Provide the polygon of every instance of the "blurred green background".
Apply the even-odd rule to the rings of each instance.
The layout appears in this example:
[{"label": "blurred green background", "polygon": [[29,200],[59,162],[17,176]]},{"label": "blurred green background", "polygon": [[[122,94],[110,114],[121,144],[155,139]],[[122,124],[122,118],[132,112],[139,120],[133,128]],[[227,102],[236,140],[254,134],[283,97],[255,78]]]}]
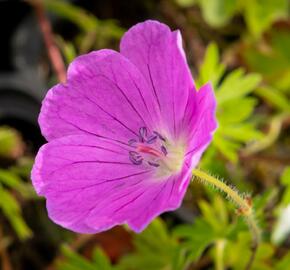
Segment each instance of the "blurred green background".
[{"label": "blurred green background", "polygon": [[[290,31],[289,0],[180,0],[116,1],[81,0],[75,1],[45,0],[38,3],[44,8],[53,30],[54,39],[66,66],[78,55],[102,48],[118,49],[119,40],[125,31],[134,24],[147,19],[155,19],[167,24],[173,29],[181,29],[188,62],[198,87],[210,80],[214,86],[218,103],[217,114],[219,126],[212,143],[202,158],[200,165],[202,169],[225,179],[239,190],[252,195],[259,225],[263,230],[262,238],[252,270],[290,270],[290,65]],[[30,182],[30,172],[37,149],[44,141],[37,126],[37,116],[41,101],[47,89],[58,81],[51,66],[35,14],[35,8],[31,1],[0,1],[0,24],[3,28],[3,41],[1,45],[0,86],[0,269],[7,270],[37,269],[56,270],[125,270],[244,269],[251,254],[251,236],[243,219],[236,214],[233,206],[223,196],[193,180],[181,208],[175,212],[165,214],[155,220],[142,234],[134,234],[125,227],[117,227],[107,232],[95,235],[79,235],[65,230],[51,222],[47,216],[44,200],[36,196]]]}]

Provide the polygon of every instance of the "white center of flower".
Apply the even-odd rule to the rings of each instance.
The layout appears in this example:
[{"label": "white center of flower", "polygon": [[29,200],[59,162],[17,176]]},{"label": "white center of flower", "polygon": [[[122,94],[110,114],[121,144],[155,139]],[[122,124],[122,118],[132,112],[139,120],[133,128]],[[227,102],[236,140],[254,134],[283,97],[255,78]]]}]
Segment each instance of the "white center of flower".
[{"label": "white center of flower", "polygon": [[148,136],[147,129],[143,127],[139,131],[139,137],[138,141],[133,139],[129,141],[129,144],[135,147],[135,151],[129,151],[129,157],[132,163],[136,165],[140,165],[145,163],[156,168],[156,177],[161,178],[178,173],[182,168],[185,152],[185,145],[181,142],[174,143],[170,142],[164,137],[159,133],[154,131],[151,135]]}]

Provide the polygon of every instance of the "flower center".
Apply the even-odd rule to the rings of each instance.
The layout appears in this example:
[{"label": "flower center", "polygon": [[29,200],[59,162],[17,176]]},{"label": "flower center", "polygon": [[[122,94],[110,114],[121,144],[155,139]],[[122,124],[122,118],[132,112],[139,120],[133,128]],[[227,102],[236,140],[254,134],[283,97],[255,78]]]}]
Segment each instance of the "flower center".
[{"label": "flower center", "polygon": [[129,151],[129,158],[133,164],[137,165],[146,164],[150,166],[158,168],[157,173],[158,176],[165,176],[174,173],[178,172],[181,168],[183,163],[184,155],[184,151],[185,147],[181,144],[174,144],[169,142],[166,137],[155,131],[153,131],[150,135],[146,127],[141,127],[139,130],[139,135],[138,140],[132,139],[128,142],[131,146],[135,147],[135,151]]}]

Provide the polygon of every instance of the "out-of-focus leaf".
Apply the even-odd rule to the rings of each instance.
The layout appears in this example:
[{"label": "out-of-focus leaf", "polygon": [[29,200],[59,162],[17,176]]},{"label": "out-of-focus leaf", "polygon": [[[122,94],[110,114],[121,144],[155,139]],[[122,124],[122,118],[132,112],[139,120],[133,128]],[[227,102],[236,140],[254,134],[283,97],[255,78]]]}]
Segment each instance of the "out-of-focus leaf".
[{"label": "out-of-focus leaf", "polygon": [[278,89],[268,86],[264,86],[266,87],[260,87],[255,90],[255,93],[262,98],[269,104],[283,111],[285,111],[290,112],[290,101],[288,97],[281,91],[278,90]]},{"label": "out-of-focus leaf", "polygon": [[257,101],[254,97],[250,97],[247,95],[251,94],[261,81],[261,76],[258,74],[247,74],[241,69],[234,70],[222,79],[225,69],[224,65],[219,63],[218,47],[214,44],[208,46],[206,51],[203,64],[201,66],[198,80],[198,84],[203,84],[208,81],[213,81],[217,102],[217,117],[219,124],[219,126],[214,136],[213,145],[226,157],[233,162],[237,162],[238,158],[238,151],[242,148],[243,144],[262,138],[262,133],[257,130],[255,125],[248,120],[252,115]]},{"label": "out-of-focus leaf", "polygon": [[283,172],[282,176],[281,177],[281,183],[285,185],[289,185],[290,187],[290,166],[287,166]]},{"label": "out-of-focus leaf", "polygon": [[281,200],[281,204],[285,206],[288,205],[290,205],[290,166],[287,166],[284,171],[281,177],[281,185],[282,183],[285,187],[285,190],[283,194],[283,196]]},{"label": "out-of-focus leaf", "polygon": [[221,27],[227,24],[237,10],[238,8],[238,0],[199,0],[200,5],[202,9],[202,11],[203,17],[208,24],[214,27]]},{"label": "out-of-focus leaf", "polygon": [[219,113],[219,119],[220,123],[225,124],[229,124],[238,123],[246,119],[252,115],[254,109],[256,104],[257,104],[257,100],[254,98],[250,97],[246,97],[242,99],[239,98],[231,100],[227,102],[224,102],[222,107],[218,113]]},{"label": "out-of-focus leaf", "polygon": [[277,262],[275,266],[275,270],[284,270],[289,268],[290,262],[290,252],[288,252],[284,257]]},{"label": "out-of-focus leaf", "polygon": [[189,7],[196,3],[198,0],[175,0],[177,4],[181,6],[182,7]]},{"label": "out-of-focus leaf", "polygon": [[215,233],[212,228],[206,221],[201,218],[196,218],[193,225],[182,225],[175,227],[174,234],[184,240],[181,244],[184,248],[188,250],[189,254],[189,260],[194,262],[198,260],[207,247],[213,243],[216,239]]},{"label": "out-of-focus leaf", "polygon": [[32,158],[24,157],[19,159],[18,160],[16,165],[10,167],[10,171],[19,176],[25,178],[29,178],[31,173],[32,166],[34,161]]},{"label": "out-of-focus leaf", "polygon": [[274,21],[278,19],[285,18],[287,17],[288,9],[288,1],[286,0],[244,0],[243,2],[245,18],[249,30],[253,35],[258,36],[264,31],[269,28]]},{"label": "out-of-focus leaf", "polygon": [[14,129],[7,127],[0,127],[0,156],[7,158],[16,158],[20,156],[23,152],[23,144],[20,135]]},{"label": "out-of-focus leaf", "polygon": [[102,250],[103,249],[97,248],[95,248],[93,253],[93,257],[94,265],[97,267],[94,269],[107,270],[111,270],[112,268],[111,264],[109,259]]},{"label": "out-of-focus leaf", "polygon": [[123,257],[119,265],[120,269],[133,270],[145,270],[150,269],[154,270],[165,269],[173,269],[180,270],[184,269],[184,256],[181,256],[182,252],[182,247],[178,243],[176,238],[170,236],[165,225],[161,219],[157,218],[149,225],[147,229],[140,234],[134,236],[134,244],[136,248],[136,252]]},{"label": "out-of-focus leaf", "polygon": [[223,135],[219,133],[221,132],[216,132],[214,136],[213,143],[213,144],[225,157],[233,162],[237,162],[238,161],[238,157],[237,153],[240,148],[240,144],[236,142],[223,138]]},{"label": "out-of-focus leaf", "polygon": [[[238,235],[237,241],[228,241],[225,251],[226,256],[225,257],[225,264],[228,268],[236,270],[240,270],[245,269],[247,263],[251,255],[251,236],[249,232],[240,232]],[[271,265],[269,265],[268,260],[272,257],[274,250],[273,246],[266,243],[262,243],[258,248],[253,265],[251,269],[256,270],[269,270],[273,269]]]},{"label": "out-of-focus leaf", "polygon": [[222,27],[228,24],[231,20],[234,15],[238,14],[243,15],[246,22],[249,33],[254,37],[258,37],[266,30],[277,20],[287,18],[288,12],[288,6],[289,4],[287,0],[175,0],[179,5],[183,7],[188,7],[194,4],[198,5],[201,9],[202,14],[205,21],[212,27],[217,28]]},{"label": "out-of-focus leaf", "polygon": [[[241,52],[246,62],[250,69],[263,75],[263,79],[272,87],[273,87],[272,91],[277,93],[277,90],[281,90],[289,94],[290,84],[290,59],[289,54],[290,38],[289,31],[279,29],[279,31],[275,31],[275,27],[268,35],[267,39],[260,39],[259,42],[248,44]],[[267,102],[271,102],[271,95]],[[263,90],[270,90],[272,88]],[[269,91],[266,92],[267,95]]]},{"label": "out-of-focus leaf", "polygon": [[31,184],[25,183],[18,175],[14,173],[10,170],[6,170],[0,169],[0,183],[4,184],[4,185],[17,191],[24,197],[27,198],[35,198],[36,196],[35,192],[32,187]]},{"label": "out-of-focus leaf", "polygon": [[209,81],[211,82],[213,87],[215,88],[223,75],[225,71],[225,67],[224,65],[220,63],[219,53],[217,45],[215,43],[211,43],[207,48],[204,58],[203,62],[199,69],[199,76],[197,80],[197,86],[201,86]]},{"label": "out-of-focus leaf", "polygon": [[31,230],[29,229],[21,215],[21,209],[17,201],[9,192],[5,190],[0,185],[0,207],[4,214],[7,218],[20,239],[24,240],[31,236],[32,234]]},{"label": "out-of-focus leaf", "polygon": [[183,225],[177,226],[174,230],[174,234],[182,239],[181,245],[188,251],[189,255],[189,260],[197,261],[202,254],[209,246],[214,245],[216,241],[220,241],[222,239],[235,238],[240,229],[245,229],[244,226],[240,226],[240,223],[236,222],[231,224],[227,205],[220,195],[214,195],[210,203],[205,201],[200,201],[199,205],[201,212],[201,216],[195,219],[193,224],[189,225]]},{"label": "out-of-focus leaf", "polygon": [[104,21],[98,20],[94,15],[90,14],[81,8],[64,1],[60,0],[44,0],[44,3],[47,10],[53,12],[77,25],[81,29],[86,32],[97,32],[106,30],[107,35],[111,36],[111,37],[119,39],[125,31],[121,27],[117,26],[115,22],[108,20]]},{"label": "out-of-focus leaf", "polygon": [[216,94],[217,96],[218,104],[221,105],[226,101],[232,100],[243,97],[254,90],[261,80],[261,76],[257,74],[251,74],[245,75],[244,71],[241,69],[237,69],[230,73],[222,82],[218,89]]},{"label": "out-of-focus leaf", "polygon": [[111,270],[113,269],[110,264],[109,260],[107,259],[105,254],[101,252],[99,248],[97,248],[94,252],[93,257],[94,261],[92,262],[77,253],[64,244],[61,249],[65,259],[57,261],[57,269],[60,270],[81,270],[79,269],[86,270]]},{"label": "out-of-focus leaf", "polygon": [[226,138],[233,139],[239,142],[248,142],[255,139],[261,139],[263,136],[261,132],[255,129],[254,125],[250,123],[246,123],[239,125],[239,124],[231,126],[226,126],[220,129],[220,133]]},{"label": "out-of-focus leaf", "polygon": [[77,57],[77,52],[75,46],[74,47],[73,43],[66,41],[60,37],[59,37],[56,39],[58,46],[62,52],[63,55],[67,66],[69,64]]}]

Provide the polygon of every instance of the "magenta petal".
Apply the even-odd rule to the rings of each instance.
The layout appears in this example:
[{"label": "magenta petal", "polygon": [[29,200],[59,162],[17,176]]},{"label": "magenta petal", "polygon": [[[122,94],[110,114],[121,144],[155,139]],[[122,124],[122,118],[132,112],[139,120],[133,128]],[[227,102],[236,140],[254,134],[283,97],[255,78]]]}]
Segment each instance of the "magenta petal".
[{"label": "magenta petal", "polygon": [[[189,139],[189,145],[188,150],[186,155],[187,157],[194,154],[194,153],[203,152],[210,142],[212,138],[214,132],[217,127],[217,123],[215,115],[216,106],[216,102],[213,89],[210,83],[207,83],[199,89],[198,93],[192,93],[189,98],[188,103],[188,109],[184,117],[184,128],[188,130],[186,132]],[[193,156],[195,159],[196,161],[196,156]],[[197,163],[197,161],[194,162]]]},{"label": "magenta petal", "polygon": [[32,172],[32,178],[33,184],[38,193],[46,197],[49,216],[53,221],[62,226],[77,232],[93,233],[105,230],[119,224],[127,223],[136,231],[140,231],[156,216],[165,211],[176,209],[180,204],[184,195],[185,189],[179,191],[179,184],[183,178],[188,178],[189,171],[185,169],[179,174],[167,179],[156,181],[152,167],[143,165],[136,166],[128,161],[128,150],[122,145],[88,135],[74,135],[56,139],[43,146],[36,157],[35,165]]},{"label": "magenta petal", "polygon": [[184,165],[183,169],[179,174],[172,176],[158,186],[155,191],[151,196],[146,198],[147,202],[146,205],[141,205],[137,207],[141,208],[135,214],[131,214],[128,224],[134,231],[139,232],[143,230],[155,217],[167,211],[171,211],[176,209],[180,207],[188,185],[190,181],[191,177],[191,170],[189,170],[187,165]]},{"label": "magenta petal", "polygon": [[49,91],[43,103],[39,119],[42,132],[48,141],[63,136],[75,134],[93,134],[102,137],[109,138],[126,143],[133,138],[137,138],[140,127],[146,126],[148,128],[152,127],[153,122],[156,123],[158,117],[157,111],[157,105],[154,99],[150,94],[147,83],[138,69],[123,56],[116,52],[109,50],[102,50],[79,57],[70,65],[67,84],[58,84]]},{"label": "magenta petal", "polygon": [[146,22],[138,24],[127,31],[121,41],[120,52],[124,55],[137,66],[146,79],[150,86],[150,90],[154,95],[158,103],[164,127],[168,129],[169,133],[174,137],[178,136],[181,129],[179,124],[183,117],[188,97],[188,93],[194,89],[194,83],[187,64],[181,42],[181,36],[179,31],[172,32],[167,26],[156,21],[146,21]]},{"label": "magenta petal", "polygon": [[137,166],[131,163],[128,158],[128,150],[122,145],[88,135],[74,135],[56,139],[43,146],[38,153],[32,173],[32,178],[33,184],[38,193],[46,197],[47,201],[47,208],[51,219],[63,226],[79,232],[89,232],[102,230],[103,226],[103,220],[109,218],[113,220],[112,225],[126,222],[129,217],[124,217],[124,219],[115,221],[114,215],[109,211],[94,217],[97,223],[93,227],[84,220],[97,208],[113,204],[112,199],[130,192],[140,192],[140,190],[146,190],[152,176],[152,169],[143,165]]}]

